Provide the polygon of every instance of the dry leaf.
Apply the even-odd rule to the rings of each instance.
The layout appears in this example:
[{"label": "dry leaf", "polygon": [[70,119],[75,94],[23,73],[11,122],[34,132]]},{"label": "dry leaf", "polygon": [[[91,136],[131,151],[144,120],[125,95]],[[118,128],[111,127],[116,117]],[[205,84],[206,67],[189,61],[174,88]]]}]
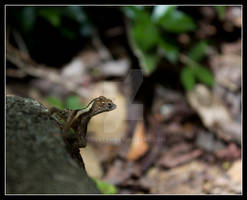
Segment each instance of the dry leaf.
[{"label": "dry leaf", "polygon": [[[159,168],[153,168],[149,170],[145,176],[140,179],[140,184],[150,189],[150,193],[161,194],[216,194],[239,194],[241,191],[241,184],[237,184],[229,180],[229,178],[224,171],[221,170],[218,166],[212,165],[208,165],[207,163],[199,161],[193,161],[187,164],[166,170]],[[235,167],[240,171],[239,167]]]},{"label": "dry leaf", "polygon": [[198,157],[202,154],[202,150],[198,149],[197,149],[187,153],[181,153],[181,155],[177,155],[173,153],[169,153],[161,158],[160,162],[159,162],[161,166],[168,168],[172,168],[185,163],[189,162],[194,159]]},{"label": "dry leaf", "polygon": [[80,153],[83,159],[86,170],[89,176],[95,178],[101,178],[103,174],[103,170],[102,168],[99,160],[96,153],[93,148],[90,144],[89,144],[88,143],[86,148],[82,148],[80,149]]},{"label": "dry leaf", "polygon": [[[230,141],[234,140],[240,144],[241,142],[241,131],[240,126],[238,126],[234,120],[233,121],[230,115],[229,110],[222,102],[222,101],[219,97],[215,95],[205,86],[201,84],[197,84],[194,89],[194,90],[188,92],[187,95],[188,100],[190,104],[198,113],[203,123],[209,130],[214,130],[212,131],[216,132],[217,136],[226,141]],[[227,129],[225,128],[228,127]]]},{"label": "dry leaf", "polygon": [[216,156],[221,159],[228,160],[232,160],[240,157],[241,156],[241,152],[240,148],[238,148],[236,144],[232,143],[230,144],[229,145],[229,146],[216,152]]},{"label": "dry leaf", "polygon": [[228,110],[220,100],[220,99],[215,96],[207,87],[201,84],[196,84],[195,89],[187,93],[187,97],[190,104],[198,113],[203,121],[204,125],[210,128],[214,126],[214,124],[221,124],[227,121],[227,122],[231,120]]},{"label": "dry leaf", "polygon": [[108,170],[103,180],[109,183],[116,185],[120,184],[124,182],[131,176],[133,169],[133,163],[128,162],[124,162],[121,160],[116,159],[112,165]]},{"label": "dry leaf", "polygon": [[243,161],[239,160],[235,162],[234,163],[227,173],[231,178],[234,182],[239,183],[243,182],[242,181],[242,162]]},{"label": "dry leaf", "polygon": [[232,54],[226,54],[224,55],[220,55],[212,56],[210,59],[210,64],[213,70],[215,78],[216,83],[228,89],[233,92],[238,91],[241,86],[241,74],[242,76],[241,69],[241,60],[242,60],[240,55]]},{"label": "dry leaf", "polygon": [[139,121],[136,126],[134,133],[133,139],[131,144],[130,149],[127,156],[128,160],[134,161],[135,160],[136,160],[146,153],[148,149],[148,145],[146,140],[145,137],[145,130],[143,121]]},{"label": "dry leaf", "polygon": [[150,188],[151,193],[158,194],[201,194],[202,192],[203,183],[205,179],[205,167],[203,163],[196,161],[174,168],[169,169],[171,170],[165,170],[157,168],[156,170],[152,169],[148,171],[146,176],[142,179],[141,184],[143,184],[147,187],[151,187]]}]

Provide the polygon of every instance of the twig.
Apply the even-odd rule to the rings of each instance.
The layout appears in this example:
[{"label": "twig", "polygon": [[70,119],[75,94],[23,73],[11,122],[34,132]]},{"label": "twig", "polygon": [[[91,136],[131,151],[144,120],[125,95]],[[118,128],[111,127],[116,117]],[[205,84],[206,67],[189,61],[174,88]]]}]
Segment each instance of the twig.
[{"label": "twig", "polygon": [[110,52],[109,51],[102,42],[97,32],[95,31],[92,42],[93,42],[94,45],[98,51],[99,55],[100,55],[101,59],[106,60],[112,60],[113,58]]},{"label": "twig", "polygon": [[190,64],[192,68],[193,67],[198,65],[197,61],[196,63],[195,61],[184,54],[181,53],[180,56],[180,61],[184,64]]},{"label": "twig", "polygon": [[114,37],[124,34],[124,32],[123,27],[119,26],[115,27],[114,27],[106,31],[106,35],[109,37]]},{"label": "twig", "polygon": [[16,42],[20,50],[24,52],[29,53],[28,50],[28,49],[21,35],[18,31],[14,30],[12,31],[14,32],[12,32]]},{"label": "twig", "polygon": [[23,52],[19,50],[13,46],[7,41],[6,44],[7,49],[6,54],[7,59],[21,69],[22,72],[30,75],[36,77],[44,79],[49,81],[52,83],[57,84],[62,86],[69,91],[70,91],[74,92],[80,96],[84,96],[83,95],[79,89],[74,87],[69,84],[66,83],[60,74],[57,70],[51,70],[51,67],[46,66],[44,65],[38,64],[30,57],[28,53],[24,52]]},{"label": "twig", "polygon": [[6,72],[7,76],[12,77],[22,78],[26,76],[27,74],[21,70],[9,69],[7,69]]}]

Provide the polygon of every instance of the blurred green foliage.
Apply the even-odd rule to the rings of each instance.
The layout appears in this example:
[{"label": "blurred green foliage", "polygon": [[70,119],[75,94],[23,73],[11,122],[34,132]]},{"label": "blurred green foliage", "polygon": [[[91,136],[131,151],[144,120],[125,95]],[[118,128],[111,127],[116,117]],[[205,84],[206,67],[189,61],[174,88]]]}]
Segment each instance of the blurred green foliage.
[{"label": "blurred green foliage", "polygon": [[198,63],[205,57],[208,47],[207,41],[201,40],[192,47],[188,53],[188,58],[186,61],[186,66],[183,67],[180,78],[183,85],[186,90],[192,90],[195,84],[197,80],[209,86],[213,86],[214,82],[214,78],[211,72],[205,67]]},{"label": "blurred green foliage", "polygon": [[[93,30],[93,26],[82,7],[78,6],[25,6],[21,7],[17,7],[8,10],[8,14],[12,19],[12,24],[18,24],[18,29],[27,34],[33,30],[40,19],[46,20],[49,24],[58,30],[64,36],[70,39],[75,39],[77,33],[78,34],[84,36],[91,36]],[[71,26],[72,23],[77,26]],[[65,22],[70,20],[71,23]]]},{"label": "blurred green foliage", "polygon": [[115,194],[117,193],[117,189],[114,185],[107,183],[104,181],[93,178],[93,179],[95,182],[97,187],[102,193],[107,194]]},{"label": "blurred green foliage", "polygon": [[169,32],[176,33],[182,33],[195,30],[196,29],[196,25],[194,21],[191,17],[184,13],[176,9],[176,6],[155,6],[153,11],[152,15],[154,22],[155,22],[167,31]]},{"label": "blurred green foliage", "polygon": [[[121,7],[122,12],[130,19],[130,25],[128,29],[129,42],[133,50],[140,62],[139,62],[144,74],[148,76],[154,72],[162,59],[165,59],[172,64],[171,66],[179,64],[181,54],[185,54],[190,58],[191,62],[183,63],[185,69],[182,69],[180,74],[181,82],[185,89],[192,89],[196,81],[209,85],[213,85],[213,76],[209,70],[201,65],[200,63],[207,53],[208,45],[206,41],[198,41],[195,46],[191,48],[188,52],[182,52],[182,49],[176,38],[179,34],[193,32],[198,28],[195,20],[176,6],[164,5],[158,5],[156,6],[125,6]],[[24,6],[10,9],[11,12],[7,12],[15,22],[19,27],[20,30],[30,36],[30,40],[33,35],[32,31],[37,23],[42,20],[58,31],[58,33],[70,41],[78,38],[78,35],[85,36],[92,36],[93,29],[93,25],[82,6]],[[77,109],[79,104],[75,97],[71,98],[65,104],[66,107],[72,105],[71,109]],[[226,8],[225,6],[214,6],[221,20],[224,17]],[[61,107],[61,102],[56,102],[54,98],[51,101]]]},{"label": "blurred green foliage", "polygon": [[[39,9],[38,14],[40,16],[47,20],[51,25],[59,29],[62,35],[71,39],[75,39],[76,38],[76,34],[77,32],[84,36],[90,36],[92,33],[92,26],[84,11],[82,7],[74,6],[67,6],[65,7],[44,7]],[[79,30],[77,31],[73,31],[73,29],[67,25],[65,27],[65,23],[63,23],[63,18],[67,18],[78,24],[79,26],[78,25]]]},{"label": "blurred green foliage", "polygon": [[[177,64],[181,54],[180,46],[176,42],[176,34],[191,32],[196,30],[197,26],[194,19],[182,11],[178,10],[177,6],[169,6],[161,5],[159,6],[150,7],[138,6],[127,6],[122,8],[123,13],[129,18],[131,23],[129,29],[129,41],[132,48],[139,60],[142,68],[145,75],[149,75],[155,71],[161,59],[164,58],[168,60],[172,64]],[[212,86],[214,82],[213,76],[210,71],[198,63],[207,55],[208,45],[206,41],[202,40],[195,44],[195,46],[191,48],[187,55],[189,61],[185,63],[185,67],[181,70],[181,74],[180,76],[182,84],[186,90],[191,90],[197,81]]]},{"label": "blurred green foliage", "polygon": [[65,108],[62,100],[59,98],[55,96],[50,96],[46,98],[45,97],[45,101],[52,106],[54,106],[60,109],[64,109]]},{"label": "blurred green foliage", "polygon": [[224,19],[226,10],[226,6],[215,6],[216,11],[220,19],[223,20]]},{"label": "blurred green foliage", "polygon": [[162,50],[164,57],[173,64],[177,62],[179,54],[179,48],[176,46],[170,43],[165,40],[160,38],[159,40],[159,44]]},{"label": "blurred green foliage", "polygon": [[77,96],[70,96],[68,97],[67,97],[65,101],[66,107],[66,108],[71,109],[81,109],[83,106],[80,101],[80,98]]},{"label": "blurred green foliage", "polygon": [[190,67],[187,66],[183,68],[181,73],[180,76],[181,82],[186,90],[190,90],[193,89],[193,88],[195,84],[195,77],[193,71]]},{"label": "blurred green foliage", "polygon": [[19,45],[20,40],[16,37],[17,33],[22,39],[30,55],[35,61],[56,67],[61,67],[64,63],[68,63],[75,54],[79,52],[84,44],[91,40],[90,39],[95,31],[94,26],[87,14],[86,8],[82,6],[6,6],[6,14],[7,38],[10,43]]},{"label": "blurred green foliage", "polygon": [[[145,7],[133,6],[127,6],[122,9],[126,16],[131,19],[132,24],[129,35],[131,44],[134,50],[137,54],[140,60],[141,66],[143,69],[145,74],[148,75],[152,73],[156,68],[158,64],[159,57],[164,57],[172,63],[176,63],[178,59],[179,53],[179,49],[175,43],[170,38],[165,32],[178,33],[191,31],[195,29],[196,25],[192,18],[177,9],[176,6],[154,6],[152,13],[148,12]],[[162,49],[162,55],[157,57],[156,55],[159,55],[158,48]],[[149,55],[149,58],[145,58],[144,54],[145,55]]]},{"label": "blurred green foliage", "polygon": [[202,40],[200,41],[193,46],[195,47],[192,47],[188,53],[188,55],[192,60],[197,61],[201,61],[206,54],[206,53],[208,49],[208,45],[206,41],[204,40]]},{"label": "blurred green foliage", "polygon": [[[12,15],[16,14],[16,19],[19,25],[20,25],[20,29],[24,31],[25,32],[30,32],[32,30],[37,19],[37,15],[36,11],[34,7],[24,7],[12,13],[14,14]],[[12,14],[11,11],[10,14]]]},{"label": "blurred green foliage", "polygon": [[79,97],[75,95],[71,95],[73,96],[68,96],[64,101],[62,100],[58,97],[54,96],[50,96],[45,99],[46,102],[52,106],[54,106],[60,109],[73,109],[71,110],[78,109],[82,109],[85,105],[82,104]]},{"label": "blurred green foliage", "polygon": [[191,90],[193,89],[196,82],[197,81],[198,81],[205,84],[209,86],[213,86],[214,82],[214,78],[210,71],[206,68],[201,65],[197,64],[199,65],[188,65],[183,68],[181,72],[180,79],[181,77],[181,82],[186,90]]}]

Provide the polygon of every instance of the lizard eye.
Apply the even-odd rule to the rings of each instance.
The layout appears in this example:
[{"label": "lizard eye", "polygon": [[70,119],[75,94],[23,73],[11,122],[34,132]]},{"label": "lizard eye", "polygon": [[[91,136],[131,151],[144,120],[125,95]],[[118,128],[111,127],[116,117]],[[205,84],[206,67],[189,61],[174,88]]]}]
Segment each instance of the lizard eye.
[{"label": "lizard eye", "polygon": [[104,102],[100,103],[103,105],[106,103]]}]

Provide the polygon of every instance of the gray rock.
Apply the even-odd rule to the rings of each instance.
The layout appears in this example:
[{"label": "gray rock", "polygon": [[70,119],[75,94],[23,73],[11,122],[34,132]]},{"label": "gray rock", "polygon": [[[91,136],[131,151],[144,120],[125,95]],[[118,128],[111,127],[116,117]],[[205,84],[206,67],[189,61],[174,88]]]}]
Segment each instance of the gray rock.
[{"label": "gray rock", "polygon": [[90,194],[100,193],[95,184],[88,176],[83,168],[78,166],[78,165],[70,156],[66,150],[64,142],[61,136],[60,130],[55,120],[47,114],[47,109],[37,101],[32,99],[15,96],[7,96],[6,99],[6,194],[81,194],[85,193]]}]

